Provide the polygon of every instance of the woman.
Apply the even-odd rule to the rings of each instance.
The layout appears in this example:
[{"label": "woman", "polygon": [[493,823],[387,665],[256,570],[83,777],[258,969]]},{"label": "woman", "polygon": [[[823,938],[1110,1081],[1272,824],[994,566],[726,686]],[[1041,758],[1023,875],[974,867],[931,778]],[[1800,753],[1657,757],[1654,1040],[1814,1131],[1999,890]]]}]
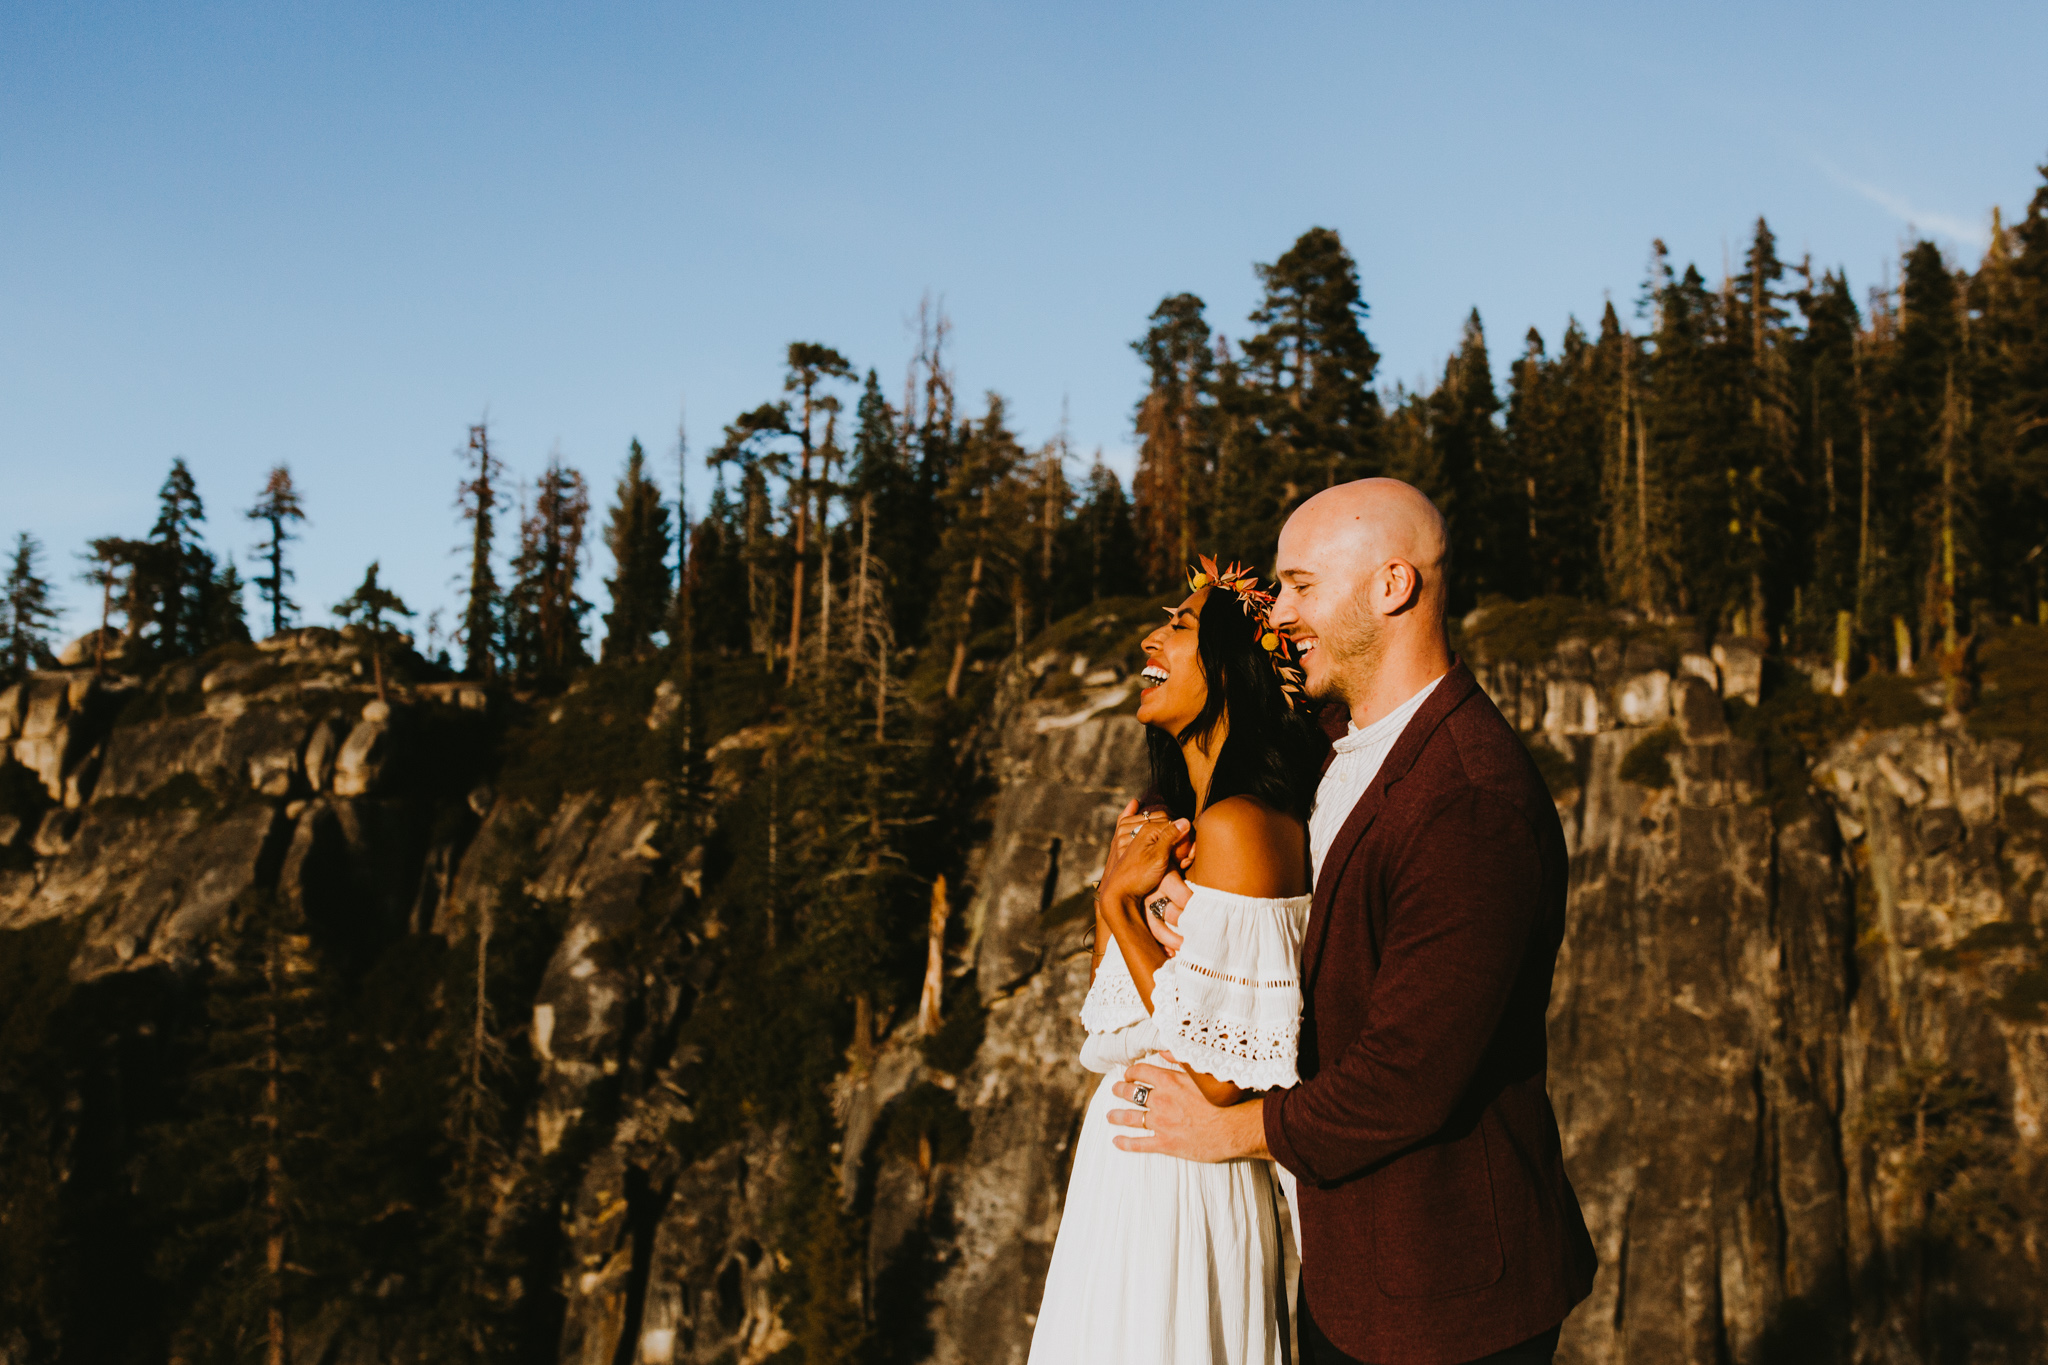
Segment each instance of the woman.
[{"label": "woman", "polygon": [[[1288,645],[1266,623],[1268,599],[1248,572],[1204,558],[1190,594],[1142,644],[1147,659],[1138,719],[1147,725],[1154,786],[1165,810],[1126,807],[1096,899],[1096,963],[1083,1017],[1082,1065],[1106,1074],[1087,1110],[1031,1348],[1031,1365],[1261,1365],[1283,1359],[1278,1206],[1270,1162],[1206,1165],[1116,1149],[1108,1116],[1124,1066],[1143,1060],[1182,1064],[1213,1104],[1228,1105],[1255,1091],[1294,1084],[1300,1004],[1297,968],[1310,874],[1305,822],[1313,792],[1316,733],[1294,709],[1300,678]],[[1186,901],[1173,927],[1160,886],[1185,869]]]}]

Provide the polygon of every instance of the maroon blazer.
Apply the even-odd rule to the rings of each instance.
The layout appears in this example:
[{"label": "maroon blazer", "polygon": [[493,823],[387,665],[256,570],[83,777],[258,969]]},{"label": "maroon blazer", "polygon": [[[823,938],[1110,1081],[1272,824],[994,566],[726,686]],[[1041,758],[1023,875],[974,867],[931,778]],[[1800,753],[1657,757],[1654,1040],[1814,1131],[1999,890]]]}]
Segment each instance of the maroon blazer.
[{"label": "maroon blazer", "polygon": [[1373,1365],[1443,1365],[1471,1361],[1549,1330],[1589,1293],[1597,1258],[1562,1161],[1559,1131],[1546,1089],[1545,1014],[1565,916],[1567,856],[1555,806],[1523,743],[1459,661],[1417,712],[1331,846],[1317,880],[1301,958],[1304,1008],[1298,1087],[1266,1095],[1263,1120],[1271,1153],[1298,1178],[1305,1295],[1314,1319],[1335,1346]]}]

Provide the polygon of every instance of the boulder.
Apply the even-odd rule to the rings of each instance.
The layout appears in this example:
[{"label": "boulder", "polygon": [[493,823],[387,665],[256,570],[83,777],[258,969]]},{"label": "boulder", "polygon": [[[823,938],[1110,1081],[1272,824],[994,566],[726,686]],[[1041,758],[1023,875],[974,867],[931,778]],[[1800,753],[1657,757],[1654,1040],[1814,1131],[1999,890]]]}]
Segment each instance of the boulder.
[{"label": "boulder", "polygon": [[108,627],[89,631],[63,645],[57,653],[57,662],[64,667],[80,667],[94,664],[102,658],[109,661],[121,658],[125,653],[125,638],[121,631]]},{"label": "boulder", "polygon": [[355,726],[342,746],[335,761],[331,788],[336,796],[363,796],[370,792],[382,768],[385,756],[383,744],[388,730],[386,724],[366,719]]}]

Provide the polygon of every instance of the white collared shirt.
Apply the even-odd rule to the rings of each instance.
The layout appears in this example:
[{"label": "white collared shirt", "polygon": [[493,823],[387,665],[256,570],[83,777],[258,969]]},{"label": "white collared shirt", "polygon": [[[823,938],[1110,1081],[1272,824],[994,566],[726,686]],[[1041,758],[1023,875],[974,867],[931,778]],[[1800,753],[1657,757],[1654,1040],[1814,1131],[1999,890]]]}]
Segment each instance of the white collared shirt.
[{"label": "white collared shirt", "polygon": [[1319,783],[1308,826],[1315,879],[1319,884],[1324,860],[1338,833],[1370,786],[1412,717],[1442,680],[1441,674],[1385,716],[1363,728],[1347,724],[1347,734],[1333,743],[1334,756]]}]

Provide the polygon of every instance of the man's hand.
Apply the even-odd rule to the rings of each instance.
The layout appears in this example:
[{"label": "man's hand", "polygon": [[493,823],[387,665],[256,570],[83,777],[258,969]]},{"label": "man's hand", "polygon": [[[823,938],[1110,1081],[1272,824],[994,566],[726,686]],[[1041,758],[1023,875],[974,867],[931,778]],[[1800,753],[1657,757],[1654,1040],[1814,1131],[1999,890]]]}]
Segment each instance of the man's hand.
[{"label": "man's hand", "polygon": [[1140,1062],[1127,1068],[1124,1079],[1111,1088],[1120,1099],[1133,1100],[1137,1086],[1150,1087],[1145,1108],[1111,1110],[1108,1120],[1133,1131],[1113,1139],[1120,1150],[1150,1152],[1203,1162],[1271,1157],[1266,1147],[1261,1099],[1253,1099],[1228,1107],[1212,1106],[1177,1062],[1173,1070]]}]

